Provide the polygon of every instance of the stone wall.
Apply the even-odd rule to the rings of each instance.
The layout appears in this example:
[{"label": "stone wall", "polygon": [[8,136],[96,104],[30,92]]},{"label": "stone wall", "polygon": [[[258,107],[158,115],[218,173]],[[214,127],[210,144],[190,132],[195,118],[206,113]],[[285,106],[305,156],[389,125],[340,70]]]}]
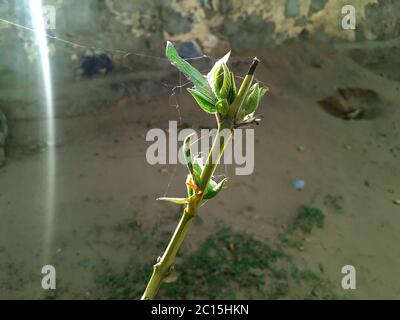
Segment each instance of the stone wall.
[{"label": "stone wall", "polygon": [[[318,41],[343,42],[397,38],[400,33],[400,1],[390,0],[251,0],[134,0],[43,0],[44,4],[52,4],[57,8],[56,29],[48,33],[59,38],[49,38],[48,42],[57,116],[66,116],[89,112],[114,101],[124,95],[124,82],[138,81],[138,71],[151,69],[156,70],[165,69],[168,64],[163,58],[165,40],[180,41],[195,40],[207,55],[218,56],[231,48],[235,53],[279,44],[292,39],[305,38]],[[0,21],[0,40],[1,44],[0,67],[0,107],[10,119],[29,119],[42,117],[43,113],[41,98],[43,92],[41,77],[38,67],[38,52],[33,33],[28,30]],[[113,63],[113,70],[110,74],[84,78],[79,69],[82,57],[93,55],[97,52],[106,53]],[[0,0],[0,17],[27,27],[31,27],[28,0]],[[354,4],[358,20],[356,30],[342,30],[341,25],[341,7],[346,4]]]}]

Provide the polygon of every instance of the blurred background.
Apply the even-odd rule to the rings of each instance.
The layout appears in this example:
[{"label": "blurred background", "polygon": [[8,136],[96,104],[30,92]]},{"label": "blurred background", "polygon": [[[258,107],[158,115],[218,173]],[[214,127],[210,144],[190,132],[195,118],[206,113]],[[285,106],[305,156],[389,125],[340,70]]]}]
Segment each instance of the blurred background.
[{"label": "blurred background", "polygon": [[[0,299],[135,299],[141,296],[156,258],[161,255],[178,221],[182,207],[154,200],[160,196],[184,196],[186,168],[180,164],[151,165],[146,162],[146,133],[154,127],[169,131],[169,121],[177,121],[179,129],[215,128],[215,119],[201,111],[185,89],[191,85],[165,58],[165,42],[172,41],[182,56],[206,74],[218,59],[231,49],[229,65],[239,86],[254,55],[261,59],[255,80],[270,88],[259,109],[265,118],[255,129],[255,170],[251,176],[236,176],[233,165],[222,165],[217,175],[229,177],[228,187],[215,199],[202,207],[177,259],[173,275],[160,291],[161,299],[400,299],[400,258],[397,245],[400,240],[400,110],[400,2],[392,0],[251,0],[146,0],[68,0],[0,0]],[[41,270],[45,264],[56,268],[56,290],[43,290]],[[350,264],[356,271],[356,289],[344,289],[342,268]]]}]

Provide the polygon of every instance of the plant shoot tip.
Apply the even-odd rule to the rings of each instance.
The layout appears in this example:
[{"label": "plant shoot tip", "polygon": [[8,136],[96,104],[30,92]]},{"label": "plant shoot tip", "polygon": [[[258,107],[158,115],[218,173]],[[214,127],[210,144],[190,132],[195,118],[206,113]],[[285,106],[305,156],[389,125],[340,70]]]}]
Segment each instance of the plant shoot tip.
[{"label": "plant shoot tip", "polygon": [[247,74],[250,75],[254,75],[256,69],[258,64],[260,61],[256,56],[255,58],[254,56],[253,61],[251,65]]}]

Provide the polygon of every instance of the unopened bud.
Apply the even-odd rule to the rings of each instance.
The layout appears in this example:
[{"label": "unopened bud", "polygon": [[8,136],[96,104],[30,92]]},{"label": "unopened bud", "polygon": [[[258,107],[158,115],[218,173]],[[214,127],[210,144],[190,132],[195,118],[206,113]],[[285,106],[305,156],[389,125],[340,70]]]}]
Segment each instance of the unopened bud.
[{"label": "unopened bud", "polygon": [[216,97],[220,100],[227,98],[230,91],[231,85],[231,75],[229,70],[226,64],[225,63],[221,63],[221,64],[215,71],[213,78],[214,90]]}]

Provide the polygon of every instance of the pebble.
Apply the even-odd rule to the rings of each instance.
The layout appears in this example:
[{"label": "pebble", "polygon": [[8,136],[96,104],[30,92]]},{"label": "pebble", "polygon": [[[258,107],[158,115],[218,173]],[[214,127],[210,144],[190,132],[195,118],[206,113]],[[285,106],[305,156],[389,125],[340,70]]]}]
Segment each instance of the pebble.
[{"label": "pebble", "polygon": [[349,151],[352,150],[352,146],[350,144],[346,144],[345,147],[345,149]]},{"label": "pebble", "polygon": [[177,48],[177,50],[180,56],[185,59],[196,58],[203,56],[203,54],[200,47],[196,41],[194,40],[190,40],[192,41],[185,41],[179,44]]},{"label": "pebble", "polygon": [[301,190],[303,189],[305,185],[305,181],[300,179],[296,179],[292,181],[292,186],[297,190]]},{"label": "pebble", "polygon": [[300,152],[304,152],[305,151],[305,147],[302,145],[298,145],[297,147],[297,151]]},{"label": "pebble", "polygon": [[161,173],[167,173],[168,171],[168,169],[164,167],[159,170]]}]

